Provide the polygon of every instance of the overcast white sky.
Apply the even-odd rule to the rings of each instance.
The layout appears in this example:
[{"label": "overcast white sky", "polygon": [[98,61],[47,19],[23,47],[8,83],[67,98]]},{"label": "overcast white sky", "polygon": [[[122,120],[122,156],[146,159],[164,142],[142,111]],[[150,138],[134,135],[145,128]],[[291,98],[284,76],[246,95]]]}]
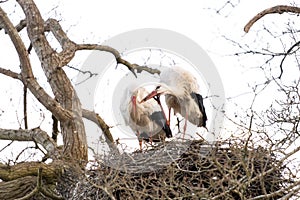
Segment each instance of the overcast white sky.
[{"label": "overcast white sky", "polygon": [[[182,34],[193,40],[201,46],[209,55],[215,64],[221,76],[227,97],[235,96],[243,93],[249,89],[248,86],[249,80],[253,81],[253,77],[257,78],[254,73],[240,66],[235,57],[224,56],[234,52],[233,45],[224,39],[223,35],[237,41],[246,41],[255,35],[251,34],[244,35],[243,28],[246,23],[256,14],[264,9],[275,5],[284,4],[288,4],[289,1],[283,0],[275,0],[271,1],[263,0],[255,0],[249,1],[243,0],[239,3],[231,1],[236,4],[236,8],[232,8],[231,4],[226,4],[226,1],[214,0],[210,1],[188,0],[190,1],[168,0],[162,1],[158,0],[146,1],[136,0],[120,1],[122,0],[101,1],[97,0],[77,1],[68,0],[58,1],[60,0],[50,1],[38,0],[36,2],[42,13],[45,18],[52,17],[61,20],[62,27],[67,31],[70,38],[76,42],[99,43],[103,42],[118,34],[136,29],[145,28],[157,28],[168,29]],[[1,96],[8,97],[8,99],[2,97],[0,110],[8,105],[14,108],[14,112],[6,113],[0,116],[0,120],[4,121],[8,118],[13,118],[0,127],[7,128],[19,128],[14,124],[16,114],[22,105],[20,97],[13,100],[9,99],[16,91],[20,93],[22,89],[14,89],[12,82],[3,78],[1,82],[5,82],[7,88]],[[9,44],[9,40],[3,40],[3,30],[0,35],[0,55],[7,55],[2,57],[0,63],[1,67],[9,66],[13,70],[18,71],[18,62],[14,62],[11,55],[15,55],[14,50],[2,47]],[[4,3],[3,7],[11,18],[15,19],[18,23],[21,11],[13,0],[12,3]],[[85,58],[90,53],[80,53],[72,63],[80,67],[80,63],[84,62]],[[35,116],[40,120],[36,123],[31,122],[33,128],[41,123],[43,116]],[[262,22],[258,22],[252,29],[261,29]],[[49,127],[51,123],[42,124],[43,126]],[[224,6],[218,15],[216,11]],[[272,20],[269,16],[267,19]],[[74,72],[71,76],[75,76]],[[245,102],[246,105],[250,102]],[[38,110],[37,106],[33,105]]]}]

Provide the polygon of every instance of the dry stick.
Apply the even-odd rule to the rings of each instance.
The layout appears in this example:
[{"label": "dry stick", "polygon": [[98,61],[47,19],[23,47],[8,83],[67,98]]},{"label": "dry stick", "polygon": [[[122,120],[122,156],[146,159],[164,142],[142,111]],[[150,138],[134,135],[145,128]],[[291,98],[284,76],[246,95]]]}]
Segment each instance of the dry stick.
[{"label": "dry stick", "polygon": [[160,70],[147,67],[148,66],[140,66],[137,64],[133,64],[122,58],[121,57],[120,52],[119,52],[115,49],[109,46],[93,44],[77,44],[76,49],[77,50],[95,50],[108,52],[112,54],[115,58],[117,62],[117,64],[122,64],[128,68],[134,75],[136,78],[137,76],[135,72],[136,69],[137,73],[142,73],[140,72],[145,71],[151,74],[156,74],[154,73],[160,74]]},{"label": "dry stick", "polygon": [[278,77],[280,80],[283,73],[283,63],[286,57],[290,54],[291,54],[291,52],[295,47],[300,45],[300,41],[298,41],[298,42],[291,46],[286,53],[283,58],[280,64],[280,71],[281,69],[280,74]]},{"label": "dry stick", "polygon": [[[298,7],[288,6],[282,5],[278,5],[264,10],[256,15],[245,25],[244,30],[247,34],[248,33],[250,29],[256,21],[257,21],[263,17],[268,14],[282,14],[286,12],[295,13],[300,13],[300,8]],[[283,63],[286,57],[290,54],[294,47],[299,46],[300,42],[297,42],[285,53],[283,58],[280,64],[280,74],[278,77],[280,80],[283,73]]]},{"label": "dry stick", "polygon": [[27,87],[24,83],[23,88],[23,102],[24,110],[23,108],[24,120],[24,128],[27,129],[28,129],[28,125],[27,114]]},{"label": "dry stick", "polygon": [[283,14],[284,12],[299,13],[300,13],[300,8],[298,7],[289,6],[283,5],[278,5],[264,10],[256,15],[245,25],[244,30],[247,34],[248,33],[251,27],[252,27],[254,23],[263,17],[268,14],[275,14],[275,13],[279,14]]},{"label": "dry stick", "polygon": [[111,147],[113,147],[113,149],[117,149],[116,148],[113,137],[110,131],[110,128],[100,116],[96,113],[92,111],[86,109],[82,109],[82,113],[83,117],[93,122],[99,126],[108,140],[112,143],[108,145]]}]

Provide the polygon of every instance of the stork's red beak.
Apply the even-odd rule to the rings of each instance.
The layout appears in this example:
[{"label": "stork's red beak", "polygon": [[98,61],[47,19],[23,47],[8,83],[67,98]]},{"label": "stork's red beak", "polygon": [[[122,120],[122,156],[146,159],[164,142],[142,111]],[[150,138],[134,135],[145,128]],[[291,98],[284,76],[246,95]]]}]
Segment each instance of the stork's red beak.
[{"label": "stork's red beak", "polygon": [[132,102],[133,108],[133,112],[135,116],[136,113],[136,96],[132,96],[131,100]]},{"label": "stork's red beak", "polygon": [[159,94],[161,93],[159,93],[155,90],[153,91],[149,94],[143,99],[139,102],[142,103],[154,97]]}]

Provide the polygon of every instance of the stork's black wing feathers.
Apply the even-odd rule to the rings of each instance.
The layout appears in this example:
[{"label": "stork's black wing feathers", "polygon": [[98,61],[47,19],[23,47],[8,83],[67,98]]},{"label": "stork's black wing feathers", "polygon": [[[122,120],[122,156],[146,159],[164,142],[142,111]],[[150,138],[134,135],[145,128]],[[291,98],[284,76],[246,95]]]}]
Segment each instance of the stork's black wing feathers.
[{"label": "stork's black wing feathers", "polygon": [[161,127],[162,127],[162,128],[166,134],[166,137],[170,138],[171,136],[172,138],[172,132],[169,126],[168,124],[167,126],[166,120],[164,116],[162,111],[155,111],[157,112],[153,112],[150,116],[151,121],[152,120]]},{"label": "stork's black wing feathers", "polygon": [[205,110],[205,108],[203,102],[203,98],[200,94],[192,92],[191,95],[192,97],[198,105],[201,112],[203,116],[202,121],[202,126],[205,127],[206,127],[207,116]]}]

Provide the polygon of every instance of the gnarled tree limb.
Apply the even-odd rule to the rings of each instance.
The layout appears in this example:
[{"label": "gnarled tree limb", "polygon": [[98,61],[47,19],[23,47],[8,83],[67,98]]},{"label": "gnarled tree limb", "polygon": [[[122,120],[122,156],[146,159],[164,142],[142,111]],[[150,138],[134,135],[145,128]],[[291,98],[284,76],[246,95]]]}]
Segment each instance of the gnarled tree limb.
[{"label": "gnarled tree limb", "polygon": [[37,181],[35,176],[28,176],[24,177],[7,182],[0,182],[0,191],[1,189],[0,195],[0,199],[14,199],[21,198],[31,192],[34,188],[36,184],[36,180]]},{"label": "gnarled tree limb", "polygon": [[[50,164],[41,163],[35,162],[27,162],[25,163],[21,163],[11,166],[5,165],[0,162],[0,178],[4,181],[0,183],[0,199],[15,199],[20,198],[29,197],[38,193],[39,192],[53,199],[63,199],[52,192],[54,191],[50,191],[46,187],[46,185],[54,185],[59,175],[63,173],[65,166],[60,162],[54,162]],[[43,172],[41,175],[41,170]]]},{"label": "gnarled tree limb", "polygon": [[30,176],[37,176],[38,169],[41,168],[43,169],[43,179],[49,182],[55,182],[57,178],[63,171],[66,166],[62,164],[62,162],[55,161],[55,162],[48,164],[37,162],[25,162],[10,166],[0,163],[0,179],[4,181],[10,181],[18,179],[23,177]]},{"label": "gnarled tree limb", "polygon": [[37,128],[29,130],[25,130],[19,129],[20,130],[5,129],[1,129],[0,127],[0,140],[5,140],[24,141],[34,141],[43,146],[44,149],[48,152],[50,157],[54,158],[58,156],[59,154],[56,143],[53,140],[47,133],[39,128]]},{"label": "gnarled tree limb", "polygon": [[146,66],[140,66],[137,64],[133,64],[122,58],[119,52],[115,49],[111,47],[103,45],[91,44],[77,44],[76,46],[77,50],[96,50],[108,52],[114,55],[118,64],[122,64],[124,65],[137,77],[136,73],[135,75],[135,71],[136,69],[138,73],[142,73],[140,72],[145,71],[151,74],[156,74],[154,73],[160,74],[160,70],[156,69],[153,69]]},{"label": "gnarled tree limb", "polygon": [[71,82],[64,71],[61,67],[64,63],[68,63],[71,58],[73,57],[75,52],[73,47],[73,43],[65,39],[60,39],[59,34],[63,34],[59,31],[60,27],[57,24],[49,22],[49,28],[63,45],[63,50],[60,54],[54,50],[49,43],[45,35],[45,23],[40,13],[33,0],[19,0],[17,1],[25,13],[27,32],[32,45],[41,63],[41,66],[46,76],[56,100],[66,112],[70,114],[70,117],[65,120],[61,120],[62,117],[53,112],[54,115],[60,122],[64,145],[64,153],[66,158],[74,160],[82,164],[87,161],[87,145],[85,129],[82,119],[81,103]]},{"label": "gnarled tree limb", "polygon": [[273,14],[277,13],[278,14],[282,14],[286,12],[296,13],[300,13],[300,8],[298,7],[289,6],[283,5],[278,5],[264,10],[256,15],[245,25],[244,30],[247,34],[248,33],[250,29],[256,21],[257,21],[263,17],[268,14]]},{"label": "gnarled tree limb", "polygon": [[112,135],[109,129],[111,129],[110,128],[100,116],[96,113],[95,112],[84,109],[82,111],[83,117],[93,122],[99,126],[108,140],[109,140],[110,144],[108,145],[111,147],[113,147],[113,149],[116,149],[115,143]]},{"label": "gnarled tree limb", "polygon": [[[20,61],[21,65],[21,73],[22,81],[30,90],[33,94],[45,107],[56,115],[60,120],[64,121],[70,117],[70,113],[64,110],[60,105],[60,104],[50,97],[38,83],[35,78],[32,72],[31,65],[29,60],[28,53],[24,44],[17,31],[11,22],[7,17],[6,13],[0,8],[0,22],[10,37],[11,41],[12,41],[19,56]],[[8,74],[9,70],[2,70],[2,72]],[[19,75],[17,78],[20,79]]]}]

